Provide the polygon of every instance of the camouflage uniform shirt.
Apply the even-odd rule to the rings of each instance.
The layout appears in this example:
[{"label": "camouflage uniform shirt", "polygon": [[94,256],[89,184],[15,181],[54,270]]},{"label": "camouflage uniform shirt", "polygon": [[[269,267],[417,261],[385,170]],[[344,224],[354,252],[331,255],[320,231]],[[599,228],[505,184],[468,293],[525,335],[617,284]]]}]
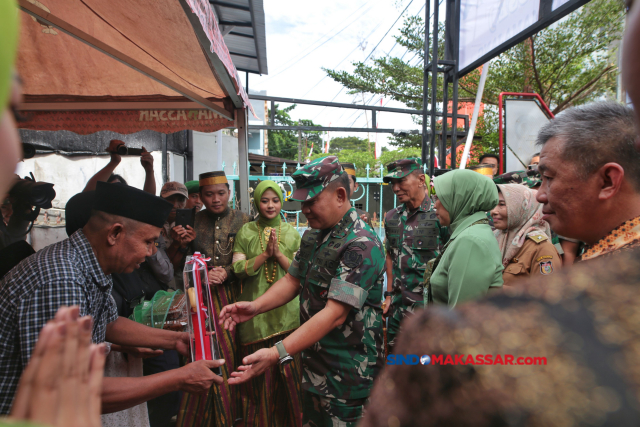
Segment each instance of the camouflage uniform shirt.
[{"label": "camouflage uniform shirt", "polygon": [[318,342],[302,352],[303,368],[303,390],[329,398],[346,399],[362,399],[369,395],[374,378],[383,364],[381,303],[385,260],[381,242],[373,230],[357,216],[354,208],[348,211],[340,222],[330,230],[308,230],[303,237],[300,249],[296,254],[288,272],[300,280],[301,289],[300,298],[301,323],[305,322],[324,308],[328,299],[339,301],[352,307],[344,323],[331,331]]},{"label": "camouflage uniform shirt", "polygon": [[[436,251],[442,246],[440,237],[442,232],[435,213],[431,208],[431,200],[425,197],[422,203],[414,212],[409,212],[404,203],[388,212],[385,218],[386,249],[393,262],[393,293],[402,295],[403,306],[422,305],[423,296],[423,278],[427,262],[436,257]],[[400,221],[400,227],[391,227],[390,223]]]}]

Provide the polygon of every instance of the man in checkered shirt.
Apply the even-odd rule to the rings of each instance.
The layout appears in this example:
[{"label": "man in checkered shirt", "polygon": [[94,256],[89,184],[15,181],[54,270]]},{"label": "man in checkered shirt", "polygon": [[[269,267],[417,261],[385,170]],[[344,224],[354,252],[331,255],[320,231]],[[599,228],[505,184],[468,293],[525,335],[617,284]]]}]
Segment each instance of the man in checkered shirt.
[{"label": "man in checkered shirt", "polygon": [[[152,253],[161,229],[173,205],[160,198],[131,187],[100,182],[97,187],[92,212],[87,224],[68,239],[50,246],[27,258],[7,274],[0,282],[0,406],[0,414],[9,414],[20,376],[29,361],[39,333],[46,322],[52,319],[60,306],[79,305],[81,316],[90,315],[95,319],[92,334],[94,344],[106,341],[124,346],[174,349],[186,354],[189,346],[189,334],[151,328],[118,316],[114,300],[111,296],[111,273],[130,273]],[[220,361],[199,361],[176,370],[141,378],[105,378],[103,388],[103,411],[121,410],[174,390],[206,392],[213,382],[223,382],[209,369],[221,365]]]}]

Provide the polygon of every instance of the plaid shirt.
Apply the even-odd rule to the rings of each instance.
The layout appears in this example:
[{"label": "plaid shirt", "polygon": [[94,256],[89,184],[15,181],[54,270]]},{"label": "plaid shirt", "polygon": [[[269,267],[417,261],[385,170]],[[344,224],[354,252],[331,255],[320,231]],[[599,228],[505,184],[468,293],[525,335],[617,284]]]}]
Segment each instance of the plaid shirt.
[{"label": "plaid shirt", "polygon": [[104,342],[107,324],[116,320],[118,316],[114,300],[111,296],[112,282],[111,277],[104,274],[88,240],[80,229],[64,241],[49,246],[24,260],[7,274],[0,283],[0,367],[0,414],[9,414],[20,376],[28,362],[40,331],[47,321],[52,319],[60,306],[79,305],[81,316],[92,315],[94,319],[93,341],[97,343]]}]

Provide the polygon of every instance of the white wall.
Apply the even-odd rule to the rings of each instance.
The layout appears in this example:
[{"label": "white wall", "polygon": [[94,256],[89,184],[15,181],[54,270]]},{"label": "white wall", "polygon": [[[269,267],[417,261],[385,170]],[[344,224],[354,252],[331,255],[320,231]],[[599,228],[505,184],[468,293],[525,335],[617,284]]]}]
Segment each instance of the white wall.
[{"label": "white wall", "polygon": [[[205,133],[193,131],[193,144],[194,148],[193,159],[193,164],[194,168],[193,175],[194,179],[198,179],[198,174],[217,170],[216,161],[218,150],[216,137],[216,133]],[[222,159],[225,164],[225,171],[228,175],[232,174],[234,161],[238,165],[239,154],[238,156],[238,138],[222,134]]]},{"label": "white wall", "polygon": [[[21,177],[28,176],[32,171],[37,181],[43,181],[55,184],[56,197],[53,202],[53,207],[63,208],[72,196],[82,191],[90,178],[97,172],[109,163],[109,156],[66,156],[58,154],[41,154],[19,163],[15,172]],[[129,185],[142,189],[144,184],[145,174],[140,162],[140,156],[124,156],[114,173],[121,175]],[[158,195],[162,184],[162,170],[161,151],[151,152],[154,159],[154,172]],[[180,177],[185,176],[183,171]]]}]

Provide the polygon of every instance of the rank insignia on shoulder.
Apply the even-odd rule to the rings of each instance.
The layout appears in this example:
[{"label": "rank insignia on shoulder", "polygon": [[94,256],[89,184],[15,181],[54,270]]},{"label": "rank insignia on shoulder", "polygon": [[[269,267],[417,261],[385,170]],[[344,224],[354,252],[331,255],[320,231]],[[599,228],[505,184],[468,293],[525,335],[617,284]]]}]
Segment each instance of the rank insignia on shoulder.
[{"label": "rank insignia on shoulder", "polygon": [[549,275],[553,273],[553,270],[552,261],[543,261],[539,263],[540,267],[540,271],[542,275]]},{"label": "rank insignia on shoulder", "polygon": [[549,239],[545,236],[539,235],[532,235],[534,236],[529,235],[527,237],[537,243],[540,243]]},{"label": "rank insignia on shoulder", "polygon": [[535,262],[539,262],[546,259],[553,259],[553,256],[549,255],[545,255],[543,256],[539,256],[541,257],[537,258]]}]

